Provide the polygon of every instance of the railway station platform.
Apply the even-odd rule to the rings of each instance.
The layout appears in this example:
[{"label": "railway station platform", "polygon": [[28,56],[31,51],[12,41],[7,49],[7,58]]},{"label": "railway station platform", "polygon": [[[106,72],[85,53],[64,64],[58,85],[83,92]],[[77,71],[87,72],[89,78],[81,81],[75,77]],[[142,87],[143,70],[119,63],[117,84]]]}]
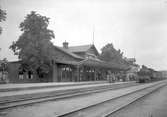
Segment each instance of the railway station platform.
[{"label": "railway station platform", "polygon": [[[131,93],[148,87],[153,86],[159,83],[160,82],[164,82],[165,81],[161,81],[157,82],[144,84],[141,85],[128,87],[115,90],[110,90],[103,92],[100,93],[96,93],[92,95],[88,95],[84,96],[76,97],[54,101],[49,101],[45,103],[39,103],[28,106],[18,108],[10,109],[2,112],[6,113],[5,114],[5,116],[12,117],[23,117],[21,116],[28,117],[47,117],[45,116],[51,117],[55,117],[60,116],[66,113],[88,107],[89,106],[97,104],[107,100],[119,97],[128,93]],[[114,82],[113,84],[109,84],[114,86]],[[82,112],[81,115],[82,117]],[[122,83],[121,85],[123,85]]]},{"label": "railway station platform", "polygon": [[9,102],[12,101],[26,100],[43,98],[44,97],[56,97],[53,99],[59,99],[72,96],[73,95],[78,95],[86,93],[93,93],[94,91],[114,89],[124,88],[127,87],[137,85],[135,82],[123,82],[109,83],[105,81],[101,81],[103,82],[88,82],[70,83],[50,83],[30,84],[10,84],[0,85],[0,104],[4,104]]},{"label": "railway station platform", "polygon": [[[60,87],[75,86],[87,85],[100,84],[104,84],[109,82],[107,81],[90,81],[86,82],[58,82],[42,83],[30,83],[14,84],[0,84],[0,92],[10,91],[25,90],[33,89],[48,88]],[[119,83],[121,83],[120,81]]]}]

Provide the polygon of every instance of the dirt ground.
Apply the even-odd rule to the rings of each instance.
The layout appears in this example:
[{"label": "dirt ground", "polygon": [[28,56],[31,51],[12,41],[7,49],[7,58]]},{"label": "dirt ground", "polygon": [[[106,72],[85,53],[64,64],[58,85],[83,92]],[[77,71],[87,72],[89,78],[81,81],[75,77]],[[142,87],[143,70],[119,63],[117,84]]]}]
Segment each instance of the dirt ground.
[{"label": "dirt ground", "polygon": [[141,99],[125,108],[118,112],[117,112],[113,115],[110,117],[167,117],[167,86],[164,87],[151,94],[147,96],[142,99]]}]

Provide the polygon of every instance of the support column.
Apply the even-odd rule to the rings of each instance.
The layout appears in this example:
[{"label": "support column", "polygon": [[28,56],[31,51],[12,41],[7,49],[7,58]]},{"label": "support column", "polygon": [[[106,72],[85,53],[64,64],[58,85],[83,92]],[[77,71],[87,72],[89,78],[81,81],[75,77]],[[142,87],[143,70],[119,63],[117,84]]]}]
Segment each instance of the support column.
[{"label": "support column", "polygon": [[72,70],[71,73],[71,78],[73,83],[75,81],[75,77],[74,73],[75,75],[74,71],[75,73],[74,68],[72,65],[71,70]]},{"label": "support column", "polygon": [[86,81],[87,81],[86,74],[86,69],[84,65],[83,67],[83,74],[82,72],[83,76],[83,80]]},{"label": "support column", "polygon": [[52,73],[53,77],[52,75],[53,79],[53,82],[58,82],[58,71],[57,64],[55,62],[53,65],[53,75]]},{"label": "support column", "polygon": [[80,75],[79,66],[77,66],[77,81],[80,81]]},{"label": "support column", "polygon": [[94,68],[94,81],[96,81],[96,68]]}]

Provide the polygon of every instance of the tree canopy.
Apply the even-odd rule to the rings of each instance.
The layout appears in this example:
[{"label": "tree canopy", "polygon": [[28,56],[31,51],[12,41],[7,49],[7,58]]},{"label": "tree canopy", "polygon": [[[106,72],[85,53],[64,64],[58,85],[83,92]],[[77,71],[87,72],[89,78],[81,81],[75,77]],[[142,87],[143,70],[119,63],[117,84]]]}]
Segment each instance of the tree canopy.
[{"label": "tree canopy", "polygon": [[112,43],[109,43],[105,45],[101,50],[102,51],[99,57],[101,60],[105,61],[109,64],[111,64],[111,65],[116,67],[120,69],[124,69],[125,70],[129,68],[129,66],[123,57],[123,51],[122,53],[120,49],[116,50],[114,47]]},{"label": "tree canopy", "polygon": [[102,51],[100,55],[100,59],[105,60],[103,61],[112,62],[110,61],[120,63],[123,59],[123,52],[119,51],[121,50],[116,50],[113,45],[114,44],[110,43],[106,45],[100,50]]},{"label": "tree canopy", "polygon": [[[7,20],[6,19],[6,11],[1,9],[0,7],[0,22]],[[0,35],[2,32],[2,27],[0,27]]]},{"label": "tree canopy", "polygon": [[48,72],[48,69],[46,71],[46,67],[43,69],[44,68],[43,66],[49,66],[50,65],[51,57],[51,50],[53,46],[52,42],[50,41],[54,38],[54,34],[52,30],[48,29],[49,20],[50,19],[45,16],[38,14],[34,11],[31,12],[31,13],[26,16],[24,21],[20,23],[20,28],[23,33],[22,33],[17,41],[14,41],[10,47],[10,49],[12,49],[15,55],[18,55],[18,57],[24,64],[28,64],[33,70],[38,71],[38,73],[42,71],[47,72]]}]

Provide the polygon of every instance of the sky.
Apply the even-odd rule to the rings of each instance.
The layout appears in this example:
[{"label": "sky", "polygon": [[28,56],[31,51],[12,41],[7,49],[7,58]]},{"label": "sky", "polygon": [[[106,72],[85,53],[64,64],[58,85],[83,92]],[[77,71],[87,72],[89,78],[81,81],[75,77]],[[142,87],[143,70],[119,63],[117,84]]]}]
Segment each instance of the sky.
[{"label": "sky", "polygon": [[[149,67],[153,68],[157,70],[167,70],[167,53],[166,55],[167,47],[167,0],[0,0],[0,8],[6,10],[7,14],[7,18],[5,22],[1,22],[0,24],[3,28],[3,32],[0,36],[0,58],[6,57],[10,61],[17,60],[17,56],[14,56],[12,51],[9,48],[13,41],[16,41],[22,33],[19,28],[19,24],[24,20],[26,15],[30,13],[31,11],[35,11],[40,14],[49,17],[50,19],[49,29],[53,30],[55,34],[55,39],[51,41],[58,46],[62,46],[62,44],[65,40],[69,42],[69,46],[81,45],[94,43],[100,53],[101,48],[108,43],[112,43],[116,49],[120,49],[124,52],[124,56],[131,58],[135,57],[139,65],[145,65]],[[93,31],[94,33],[94,42],[93,39]]]}]

